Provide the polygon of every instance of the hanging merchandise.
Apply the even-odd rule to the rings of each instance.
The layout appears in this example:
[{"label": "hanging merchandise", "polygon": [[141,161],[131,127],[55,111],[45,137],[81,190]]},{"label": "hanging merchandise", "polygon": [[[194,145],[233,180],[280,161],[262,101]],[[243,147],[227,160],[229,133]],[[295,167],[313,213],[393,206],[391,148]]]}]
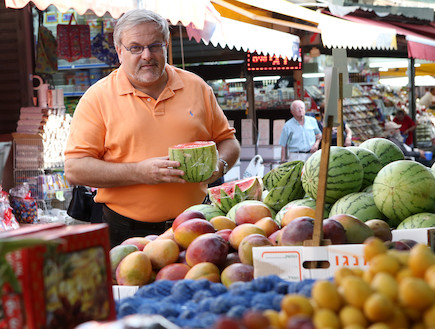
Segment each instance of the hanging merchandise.
[{"label": "hanging merchandise", "polygon": [[[58,50],[57,48],[58,58],[65,59],[70,62],[82,58],[87,58],[91,57],[91,52],[90,29],[89,25],[79,25],[75,18],[74,13],[72,13],[68,24],[61,24],[57,25],[57,34]],[[72,25],[73,18],[77,25]]]},{"label": "hanging merchandise", "polygon": [[56,72],[58,68],[57,63],[57,51],[56,53],[57,46],[57,42],[51,31],[44,26],[40,25],[38,31],[38,42],[36,50],[36,66],[35,71],[40,74],[43,73],[52,74]]},{"label": "hanging merchandise", "polygon": [[92,55],[101,61],[110,66],[118,66],[118,57],[115,48],[113,44],[113,32],[108,32],[104,33],[104,22],[102,22],[101,27],[101,32],[96,35],[92,41]]}]

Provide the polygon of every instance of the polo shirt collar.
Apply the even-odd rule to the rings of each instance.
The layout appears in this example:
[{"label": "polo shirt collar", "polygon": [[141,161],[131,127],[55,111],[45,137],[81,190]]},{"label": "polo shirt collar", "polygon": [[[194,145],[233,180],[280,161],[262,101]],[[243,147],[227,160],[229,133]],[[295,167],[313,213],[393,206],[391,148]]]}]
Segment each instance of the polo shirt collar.
[{"label": "polo shirt collar", "polygon": [[[168,77],[168,81],[165,88],[160,96],[166,98],[174,93],[175,90],[181,89],[184,87],[184,83],[177,73],[174,67],[173,67],[166,63],[165,69],[167,73]],[[119,91],[119,95],[123,95],[131,93],[134,93],[135,89],[128,79],[127,73],[123,70],[122,66],[120,66],[117,73],[117,79],[116,84]]]}]

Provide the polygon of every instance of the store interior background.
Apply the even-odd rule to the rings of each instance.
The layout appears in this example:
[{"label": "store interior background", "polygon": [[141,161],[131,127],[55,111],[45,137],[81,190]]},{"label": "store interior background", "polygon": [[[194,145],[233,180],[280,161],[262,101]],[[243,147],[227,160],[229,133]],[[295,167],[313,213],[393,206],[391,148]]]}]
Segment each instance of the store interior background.
[{"label": "store interior background", "polygon": [[[300,70],[290,70],[278,75],[267,73],[250,76],[245,69],[247,54],[243,51],[206,45],[189,39],[183,25],[171,26],[172,61],[174,65],[197,73],[212,87],[221,106],[231,123],[237,129],[237,137],[243,146],[240,161],[227,175],[226,180],[240,178],[254,155],[259,154],[264,158],[266,171],[278,163],[280,158],[279,136],[284,122],[290,118],[289,106],[292,100],[299,98],[304,100],[309,114],[319,118],[318,108],[324,98],[324,69],[332,64],[331,50],[323,47],[320,38],[307,33],[301,35]],[[397,109],[402,108],[407,109],[409,100],[407,74],[408,61],[406,47],[399,42],[398,50],[347,50],[349,82],[353,84],[353,97],[344,100],[344,118],[353,130],[356,145],[368,138],[381,136],[383,120],[391,119]],[[35,47],[37,40],[38,26],[41,22],[56,35],[56,27],[58,23],[66,24],[67,17],[51,5],[42,13],[33,6],[29,6],[19,12],[0,7],[0,17],[9,17],[20,29],[15,32],[17,50],[9,49],[8,55],[0,54],[0,70],[7,72],[0,74],[0,94],[3,98],[4,110],[0,111],[0,141],[11,139],[11,134],[17,131],[21,106],[31,106],[37,94],[33,89],[35,81],[26,79],[26,75],[34,75]],[[65,132],[79,98],[90,85],[116,68],[91,57],[71,62],[58,60],[58,71],[53,75],[40,74],[45,83],[50,84],[50,89],[63,89],[64,99],[49,113],[64,119]],[[62,188],[64,193],[60,202],[56,189],[47,194],[42,192],[37,177],[42,175],[48,177],[63,171],[62,152],[57,152],[58,159],[42,162],[31,168],[18,168],[12,149],[3,173],[2,187],[6,190],[23,181],[30,181],[38,197],[48,206],[65,208],[71,188]],[[416,59],[415,97],[417,102],[429,86],[435,86],[435,63]],[[89,24],[92,38],[101,31],[101,24],[104,24],[104,33],[113,30],[114,20],[109,14],[99,17],[88,11],[85,15],[74,14],[79,24]],[[416,132],[416,146],[432,150],[432,137],[429,130],[421,129]],[[62,145],[66,140],[66,134],[62,132],[61,136],[55,134],[41,144],[43,153],[51,142]],[[422,114],[417,107],[417,120],[421,128],[433,127],[432,117]],[[2,75],[12,71],[10,63],[12,56],[20,71],[16,82]],[[253,78],[254,110],[250,107],[248,82]],[[302,95],[297,95],[296,81],[302,81]],[[0,49],[10,47],[5,41],[0,41]],[[0,29],[10,29],[4,23],[0,23]]]}]

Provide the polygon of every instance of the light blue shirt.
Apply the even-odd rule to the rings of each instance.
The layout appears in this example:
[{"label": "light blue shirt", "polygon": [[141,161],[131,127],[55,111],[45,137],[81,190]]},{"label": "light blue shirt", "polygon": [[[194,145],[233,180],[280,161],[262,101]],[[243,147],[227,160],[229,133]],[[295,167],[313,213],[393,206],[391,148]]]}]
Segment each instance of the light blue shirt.
[{"label": "light blue shirt", "polygon": [[316,140],[316,135],[321,133],[318,126],[317,120],[314,118],[309,116],[305,116],[303,127],[293,118],[287,121],[284,126],[280,137],[279,144],[284,147],[287,145],[288,147],[288,152],[308,152],[314,144]]}]

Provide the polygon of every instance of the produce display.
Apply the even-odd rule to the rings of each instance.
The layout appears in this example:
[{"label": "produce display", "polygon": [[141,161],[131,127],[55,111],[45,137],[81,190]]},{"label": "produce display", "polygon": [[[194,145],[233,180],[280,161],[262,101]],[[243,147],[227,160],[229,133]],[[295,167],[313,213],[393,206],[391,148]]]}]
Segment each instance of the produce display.
[{"label": "produce display", "polygon": [[[363,328],[434,328],[435,311],[435,255],[427,246],[408,239],[392,242],[391,229],[434,227],[435,214],[435,177],[432,170],[414,161],[406,160],[380,138],[365,141],[367,149],[361,146],[355,148],[331,147],[327,180],[323,228],[323,238],[334,244],[364,244],[364,255],[369,268],[342,267],[330,278],[315,281],[287,282],[275,276],[267,276],[254,279],[253,247],[300,246],[313,237],[321,151],[317,151],[307,160],[284,163],[262,177],[252,177],[228,183],[209,189],[210,204],[193,205],[177,216],[171,228],[159,236],[148,236],[129,239],[110,251],[115,284],[141,286],[135,295],[118,301],[117,307],[118,317],[134,314],[159,314],[183,328],[275,328],[279,329],[326,328],[358,329]],[[245,322],[245,314],[251,311],[268,320],[265,326],[252,327]],[[258,289],[259,282],[266,287],[260,292],[252,293],[251,288]]]}]

